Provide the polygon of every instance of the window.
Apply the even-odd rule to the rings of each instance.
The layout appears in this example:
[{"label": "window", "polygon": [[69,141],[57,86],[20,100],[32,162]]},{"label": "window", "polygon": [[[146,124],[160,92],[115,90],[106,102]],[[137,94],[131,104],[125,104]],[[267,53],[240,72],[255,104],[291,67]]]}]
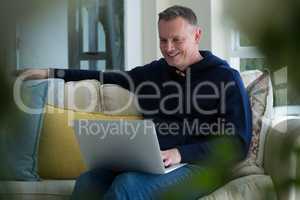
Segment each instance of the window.
[{"label": "window", "polygon": [[69,0],[69,60],[70,68],[98,70],[115,69],[122,70],[124,67],[124,0]]},{"label": "window", "polygon": [[[233,31],[232,34],[231,43],[230,64],[242,72],[248,70],[253,70],[257,69],[260,70],[268,68],[265,58],[258,51],[253,42],[249,40],[246,36],[242,34],[238,31]],[[275,71],[271,73],[273,86],[274,98],[274,106],[280,108],[288,106],[292,105],[291,98],[288,98],[288,92],[290,88],[288,88],[287,68],[283,66],[280,70]]]},{"label": "window", "polygon": [[247,70],[260,69],[260,70],[265,68],[266,66],[265,60],[261,54],[258,51],[253,43],[245,36],[241,34],[237,31],[233,31],[232,33],[231,46],[231,54],[230,62],[232,66],[234,66],[240,70],[241,72]]}]

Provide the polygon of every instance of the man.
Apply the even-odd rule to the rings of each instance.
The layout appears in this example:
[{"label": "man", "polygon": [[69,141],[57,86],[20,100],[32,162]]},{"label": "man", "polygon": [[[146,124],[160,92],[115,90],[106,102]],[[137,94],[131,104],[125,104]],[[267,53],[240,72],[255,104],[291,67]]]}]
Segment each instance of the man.
[{"label": "man", "polygon": [[[160,48],[164,58],[126,72],[122,74],[95,71],[73,70],[62,70],[58,69],[52,70],[50,74],[57,78],[62,78],[68,81],[73,81],[87,79],[97,79],[104,83],[112,83],[117,84],[136,93],[138,100],[138,105],[144,117],[151,120],[155,123],[162,156],[165,166],[168,166],[183,162],[188,164],[176,170],[164,175],[157,175],[135,172],[114,173],[108,170],[98,169],[84,173],[77,180],[72,199],[96,198],[113,199],[155,199],[166,190],[175,186],[197,173],[201,173],[205,171],[204,163],[214,151],[217,151],[220,136],[224,136],[233,141],[240,153],[240,159],[246,156],[251,138],[251,113],[248,97],[238,72],[231,68],[227,63],[207,51],[199,51],[198,48],[201,37],[201,31],[197,24],[197,17],[191,9],[180,6],[172,6],[159,14],[158,26],[160,41]],[[28,70],[24,75],[33,78],[46,78],[50,75],[44,70]],[[199,197],[207,192],[200,188],[194,193],[185,194],[185,199]],[[177,128],[175,132],[169,128],[161,128],[171,126],[175,124]]]}]

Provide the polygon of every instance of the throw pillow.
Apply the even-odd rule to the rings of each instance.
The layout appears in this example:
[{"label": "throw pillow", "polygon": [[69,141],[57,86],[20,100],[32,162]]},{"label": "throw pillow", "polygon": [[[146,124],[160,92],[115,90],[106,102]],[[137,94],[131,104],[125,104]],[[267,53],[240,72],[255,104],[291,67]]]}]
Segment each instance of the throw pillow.
[{"label": "throw pillow", "polygon": [[[16,108],[15,117],[15,121],[10,124],[7,124],[6,128],[2,129],[0,134],[1,162],[0,179],[5,180],[20,180],[27,181],[38,180],[39,178],[37,171],[37,150],[40,132],[43,120],[43,108],[46,100],[48,85],[48,81],[44,80],[40,81],[27,81],[22,83],[20,90],[20,100],[14,103],[18,105],[24,104],[23,108],[26,106],[34,110],[34,113],[30,113]],[[11,113],[7,114],[11,116]]]},{"label": "throw pillow", "polygon": [[270,89],[269,88],[270,77],[268,72],[264,70],[264,73],[260,76],[247,87],[248,92],[249,94],[252,112],[252,118],[253,122],[252,127],[253,129],[252,133],[253,133],[251,142],[248,154],[248,158],[254,161],[259,167],[263,167],[262,165],[262,161],[258,160],[259,156],[259,151],[263,151],[263,146],[259,146],[265,143],[260,143],[265,140],[266,132],[262,132],[263,119],[267,110],[267,98],[269,94]]},{"label": "throw pillow", "polygon": [[72,121],[78,119],[101,120],[117,120],[121,119],[130,120],[141,119],[141,116],[108,115],[101,113],[95,113],[79,112],[71,110],[58,108],[50,105],[46,105],[46,111],[44,119],[44,124],[40,140],[39,148],[38,171],[41,178],[50,179],[73,179],[80,175],[86,168],[80,152],[79,144],[77,142],[73,128],[70,126]]},{"label": "throw pillow", "polygon": [[257,70],[253,71],[248,71],[241,74],[243,80],[247,89],[250,100],[251,107],[252,113],[252,137],[249,149],[248,154],[245,160],[237,165],[234,169],[234,177],[244,176],[251,174],[260,174],[264,173],[263,166],[263,159],[264,143],[267,132],[265,125],[266,126],[264,119],[266,119],[268,113],[268,107],[272,107],[272,101],[269,99],[272,98],[272,89],[270,83],[270,76],[268,71],[261,72]]}]

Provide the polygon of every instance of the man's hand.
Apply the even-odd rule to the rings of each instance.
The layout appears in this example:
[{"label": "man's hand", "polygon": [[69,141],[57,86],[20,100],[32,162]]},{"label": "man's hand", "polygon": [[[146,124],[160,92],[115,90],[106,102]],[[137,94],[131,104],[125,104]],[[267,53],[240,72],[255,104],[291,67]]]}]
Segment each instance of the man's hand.
[{"label": "man's hand", "polygon": [[181,162],[181,156],[177,148],[172,148],[174,149],[164,150],[166,151],[161,151],[161,154],[164,164],[165,167],[168,167],[172,165],[177,164]]},{"label": "man's hand", "polygon": [[23,69],[25,70],[21,70],[17,72],[17,76],[21,76],[24,77],[24,80],[30,80],[41,79],[45,79],[49,78],[49,70],[47,69]]}]

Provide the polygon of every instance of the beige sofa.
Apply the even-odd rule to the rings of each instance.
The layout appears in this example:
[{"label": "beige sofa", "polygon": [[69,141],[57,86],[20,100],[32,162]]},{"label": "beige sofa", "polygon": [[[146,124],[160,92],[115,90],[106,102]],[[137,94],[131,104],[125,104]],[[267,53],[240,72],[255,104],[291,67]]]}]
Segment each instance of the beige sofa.
[{"label": "beige sofa", "polygon": [[[75,183],[74,179],[86,169],[72,128],[72,120],[77,119],[137,119],[142,119],[134,105],[135,98],[131,93],[115,85],[101,85],[98,81],[92,80],[64,83],[63,80],[53,80],[54,84],[49,86],[47,105],[45,107],[46,112],[44,119],[43,129],[40,137],[38,157],[38,171],[41,181],[0,181],[0,199],[23,200],[32,200],[36,199],[55,200],[69,199],[71,193]],[[294,177],[289,176],[289,172],[295,166],[290,158],[293,153],[294,147],[285,152],[287,141],[289,141],[293,147],[297,146],[292,138],[298,138],[297,129],[298,119],[284,119],[280,123],[272,124],[272,88],[268,78],[268,91],[265,96],[264,100],[266,104],[263,113],[253,112],[261,118],[253,123],[260,123],[259,132],[256,136],[258,140],[256,155],[251,157],[250,152],[247,160],[236,167],[233,171],[235,178],[225,185],[207,196],[200,198],[201,200],[224,199],[232,200],[235,199],[286,199],[292,194],[290,191],[290,183],[281,185],[288,180],[293,180]],[[254,88],[255,80],[263,74],[258,71],[251,71],[243,74],[243,79],[249,90]],[[284,152],[286,160],[282,160],[282,152]],[[251,106],[255,106],[254,102]],[[289,129],[293,126],[293,130]]]}]

